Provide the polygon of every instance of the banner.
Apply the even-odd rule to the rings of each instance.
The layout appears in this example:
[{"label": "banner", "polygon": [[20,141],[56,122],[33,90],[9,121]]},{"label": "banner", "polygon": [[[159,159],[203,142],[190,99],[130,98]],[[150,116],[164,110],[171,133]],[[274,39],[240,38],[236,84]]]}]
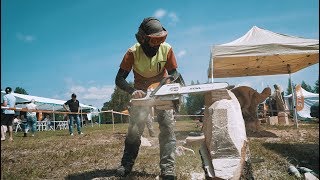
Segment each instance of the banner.
[{"label": "banner", "polygon": [[296,109],[297,111],[301,111],[304,107],[304,97],[302,91],[301,85],[299,84],[295,86],[297,87],[295,89],[296,99]]}]

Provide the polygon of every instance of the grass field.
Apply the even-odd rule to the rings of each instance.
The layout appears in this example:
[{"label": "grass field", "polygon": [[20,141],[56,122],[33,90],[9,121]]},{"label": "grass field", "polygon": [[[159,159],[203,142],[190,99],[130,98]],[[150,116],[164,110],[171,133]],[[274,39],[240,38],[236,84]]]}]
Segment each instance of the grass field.
[{"label": "grass field", "polygon": [[[125,135],[127,128],[127,124],[116,124],[113,132],[112,124],[98,126],[94,125],[93,127],[89,126],[83,128],[84,135],[69,136],[68,130],[56,131],[48,131],[38,132],[35,137],[23,137],[23,133],[19,132],[14,135],[14,142],[5,141],[1,143],[1,179],[5,180],[10,179],[103,179],[118,179],[115,175],[115,169],[119,164],[122,154]],[[290,163],[312,169],[318,173],[319,165],[319,123],[301,124],[298,131],[294,126],[285,127],[283,126],[262,126],[262,130],[258,133],[248,133],[249,144],[251,153],[253,172],[256,179],[296,179],[287,173],[288,164]],[[149,138],[146,128],[143,136],[148,138],[152,145],[151,147],[141,147],[133,171],[127,179],[156,179],[160,172],[159,165],[159,151],[157,138]],[[200,156],[198,152],[198,146],[183,146],[193,149],[196,153],[187,153],[176,158],[176,173],[178,179],[191,179],[191,173],[203,173],[201,166]],[[177,121],[175,130],[177,138],[177,146],[182,145],[189,132],[194,131],[199,131],[193,121],[190,120],[186,121]],[[158,124],[154,122],[154,128],[158,134]]]}]

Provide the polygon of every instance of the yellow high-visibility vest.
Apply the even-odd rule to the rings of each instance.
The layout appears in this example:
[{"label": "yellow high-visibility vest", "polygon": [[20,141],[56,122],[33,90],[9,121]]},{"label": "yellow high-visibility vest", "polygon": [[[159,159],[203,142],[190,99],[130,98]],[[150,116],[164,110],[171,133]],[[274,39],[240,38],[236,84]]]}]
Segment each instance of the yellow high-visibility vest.
[{"label": "yellow high-visibility vest", "polygon": [[153,77],[163,72],[165,64],[166,64],[167,60],[167,56],[171,48],[171,47],[168,43],[164,42],[160,46],[158,51],[156,55],[150,58],[151,57],[146,56],[140,44],[138,43],[137,43],[130,48],[130,49],[134,56],[134,59],[133,70],[140,75],[147,78]]}]

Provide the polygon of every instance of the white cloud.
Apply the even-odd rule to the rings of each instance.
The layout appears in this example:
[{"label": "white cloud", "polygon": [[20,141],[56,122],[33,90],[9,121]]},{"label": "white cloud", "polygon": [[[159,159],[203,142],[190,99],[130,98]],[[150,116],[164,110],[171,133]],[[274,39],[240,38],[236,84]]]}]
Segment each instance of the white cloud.
[{"label": "white cloud", "polygon": [[179,20],[178,15],[177,17],[176,13],[172,12],[168,14],[168,18],[169,17],[171,21],[170,24],[171,24],[175,25]]},{"label": "white cloud", "polygon": [[185,56],[186,52],[185,50],[182,50],[177,53],[177,57],[180,58],[184,56]]},{"label": "white cloud", "polygon": [[75,82],[72,78],[68,77],[64,78],[64,80],[66,85],[66,89],[65,93],[61,95],[63,97],[60,97],[56,95],[55,98],[60,99],[66,99],[66,100],[71,98],[71,94],[74,93],[77,95],[77,99],[83,104],[95,106],[95,107],[100,108],[104,105],[103,104],[111,99],[111,96],[114,91],[114,85],[96,85],[94,81],[90,80],[84,83],[79,82]]},{"label": "white cloud", "polygon": [[159,8],[161,9],[156,10],[153,16],[160,19],[166,15],[167,14],[166,10]]},{"label": "white cloud", "polygon": [[166,10],[159,8],[161,9],[157,9],[154,13],[153,16],[160,19],[164,18],[168,18],[169,20],[169,24],[174,25],[179,21],[179,18],[175,12],[169,12],[168,14],[167,10]]},{"label": "white cloud", "polygon": [[109,101],[114,90],[114,86],[110,85],[98,86],[92,86],[88,87],[82,86],[76,85],[78,86],[72,86],[68,89],[68,93],[65,94],[65,95],[68,99],[72,93],[76,93],[77,95],[77,99],[82,103],[88,105],[92,105],[96,107],[101,108],[105,102]]},{"label": "white cloud", "polygon": [[16,35],[17,39],[25,42],[31,42],[35,40],[36,38],[34,36],[30,35],[25,35],[21,33],[17,33]]}]

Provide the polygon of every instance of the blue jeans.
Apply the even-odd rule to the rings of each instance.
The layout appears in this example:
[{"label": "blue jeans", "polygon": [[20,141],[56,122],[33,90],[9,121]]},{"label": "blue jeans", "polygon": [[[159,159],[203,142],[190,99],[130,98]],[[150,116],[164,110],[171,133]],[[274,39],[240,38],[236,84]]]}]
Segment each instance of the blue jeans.
[{"label": "blue jeans", "polygon": [[73,133],[73,121],[76,120],[77,130],[80,135],[81,131],[80,120],[79,115],[73,114],[69,114],[69,121],[68,126],[69,124],[69,130],[70,134]]},{"label": "blue jeans", "polygon": [[31,129],[32,134],[33,133],[37,131],[36,127],[37,125],[36,126],[37,122],[37,117],[35,116],[27,116],[27,122],[29,129]]}]

